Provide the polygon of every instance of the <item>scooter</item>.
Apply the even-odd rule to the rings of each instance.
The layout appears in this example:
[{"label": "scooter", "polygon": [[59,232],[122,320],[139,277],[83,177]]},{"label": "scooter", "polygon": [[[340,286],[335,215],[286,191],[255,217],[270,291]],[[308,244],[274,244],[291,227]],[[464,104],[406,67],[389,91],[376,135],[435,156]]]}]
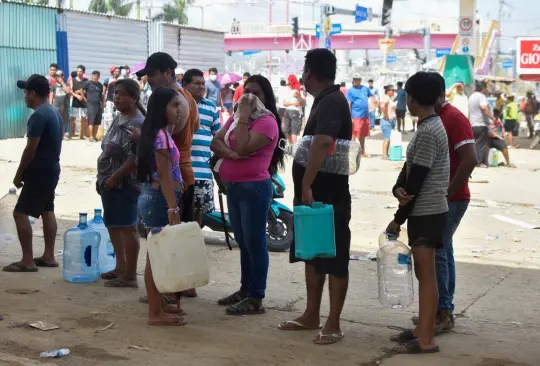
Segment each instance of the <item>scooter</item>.
[{"label": "scooter", "polygon": [[[284,198],[285,185],[280,176],[276,174],[271,177],[273,190],[273,197],[268,215],[266,233],[268,251],[281,252],[288,250],[294,241],[293,224],[293,211],[283,204],[275,200]],[[227,243],[231,250],[230,240],[233,239],[232,234],[232,227],[227,213],[215,210],[215,211],[203,215],[203,227],[207,227],[214,231],[225,233]],[[222,195],[224,194],[223,190],[219,187],[218,192],[220,207],[224,208]]]}]

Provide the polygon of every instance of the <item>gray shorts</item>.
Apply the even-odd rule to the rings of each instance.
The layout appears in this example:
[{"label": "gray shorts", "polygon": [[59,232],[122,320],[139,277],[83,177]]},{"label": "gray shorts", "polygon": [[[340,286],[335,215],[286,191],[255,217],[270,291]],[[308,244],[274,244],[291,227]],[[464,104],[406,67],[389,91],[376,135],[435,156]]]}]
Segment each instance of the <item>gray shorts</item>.
[{"label": "gray shorts", "polygon": [[283,127],[284,133],[287,135],[299,135],[301,131],[302,125],[302,118],[300,113],[298,110],[286,109],[284,114]]}]

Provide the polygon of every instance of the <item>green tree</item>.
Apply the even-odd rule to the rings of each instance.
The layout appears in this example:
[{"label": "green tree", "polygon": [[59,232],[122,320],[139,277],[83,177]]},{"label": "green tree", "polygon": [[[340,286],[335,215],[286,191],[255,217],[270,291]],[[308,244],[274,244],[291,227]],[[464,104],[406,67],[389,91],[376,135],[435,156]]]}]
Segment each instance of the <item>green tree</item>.
[{"label": "green tree", "polygon": [[187,11],[189,5],[193,4],[194,0],[170,0],[170,2],[163,7],[163,13],[153,18],[155,20],[161,20],[167,22],[176,22],[179,24],[188,24],[188,20]]},{"label": "green tree", "polygon": [[127,2],[124,0],[92,0],[89,6],[88,10],[94,12],[111,14],[121,16],[128,16],[132,9],[134,4],[133,2]]},{"label": "green tree", "polygon": [[23,2],[31,4],[42,5],[47,5],[49,4],[49,0],[23,0]]}]

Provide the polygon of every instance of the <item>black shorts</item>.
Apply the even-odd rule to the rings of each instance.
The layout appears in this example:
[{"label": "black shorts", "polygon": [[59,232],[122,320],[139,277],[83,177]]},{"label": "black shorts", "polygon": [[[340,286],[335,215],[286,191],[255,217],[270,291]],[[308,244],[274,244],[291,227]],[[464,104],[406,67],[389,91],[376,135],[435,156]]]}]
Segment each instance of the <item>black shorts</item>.
[{"label": "black shorts", "polygon": [[[443,247],[443,236],[445,227],[447,223],[447,213],[443,213],[441,214],[418,216],[409,216],[407,220],[408,239],[410,247],[424,247],[437,249]],[[427,240],[417,240],[423,238]]]},{"label": "black shorts", "polygon": [[512,133],[515,129],[517,125],[517,121],[512,119],[506,119],[504,123],[504,127],[505,131]]},{"label": "black shorts", "polygon": [[182,222],[190,222],[194,221],[193,209],[194,191],[194,185],[190,185],[182,195],[180,200],[181,216]]},{"label": "black shorts", "polygon": [[[311,260],[303,260],[295,256],[295,245],[293,243],[290,249],[290,263],[294,263],[302,261],[314,266],[317,273],[323,274],[327,274],[342,278],[347,277],[349,273],[350,246],[351,238],[351,232],[349,227],[349,223],[351,218],[351,202],[343,201],[344,202],[332,203],[334,210],[334,223],[335,235],[336,257],[332,258],[315,258]],[[323,201],[317,198],[314,199],[320,202]],[[299,200],[295,199],[296,203]]]},{"label": "black shorts", "polygon": [[41,216],[43,212],[54,212],[55,189],[57,185],[57,182],[47,184],[42,182],[38,183],[34,182],[25,182],[20,194],[15,208],[15,212],[20,213],[37,218]]},{"label": "black shorts", "polygon": [[500,151],[502,151],[507,148],[507,144],[505,140],[490,138],[489,146],[490,148],[494,148]]},{"label": "black shorts", "polygon": [[101,105],[94,105],[90,103],[89,103],[87,107],[87,113],[88,123],[91,125],[97,125],[95,126],[101,125],[102,119],[102,110]]},{"label": "black shorts", "polygon": [[404,119],[406,114],[406,110],[396,110],[396,118]]}]

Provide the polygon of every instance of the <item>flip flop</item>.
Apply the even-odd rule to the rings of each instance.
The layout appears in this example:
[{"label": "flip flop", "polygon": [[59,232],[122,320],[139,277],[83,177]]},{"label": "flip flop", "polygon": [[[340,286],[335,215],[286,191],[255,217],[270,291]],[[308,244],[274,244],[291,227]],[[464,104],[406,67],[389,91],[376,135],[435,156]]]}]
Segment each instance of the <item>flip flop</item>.
[{"label": "flip flop", "polygon": [[27,267],[21,262],[14,262],[10,264],[4,267],[3,266],[3,271],[6,272],[38,272],[38,268],[36,267],[30,267],[32,268]]},{"label": "flip flop", "polygon": [[59,266],[59,264],[57,262],[53,263],[48,263],[44,261],[42,257],[37,257],[39,258],[34,258],[34,262],[37,267],[54,268],[60,267]]},{"label": "flip flop", "polygon": [[148,321],[147,324],[153,326],[183,326],[187,324],[187,321],[182,317],[176,317],[174,322],[156,322]]},{"label": "flip flop", "polygon": [[323,334],[321,331],[313,341],[315,344],[320,345],[329,345],[334,344],[338,342],[343,339],[344,335],[344,333],[343,332],[330,334]]},{"label": "flip flop", "polygon": [[179,316],[186,316],[187,314],[183,309],[178,307],[174,307],[170,306],[171,307],[163,308],[164,313],[173,314]]},{"label": "flip flop", "polygon": [[390,339],[391,341],[401,343],[399,344],[404,344],[418,338],[414,336],[412,330],[405,330],[397,335],[391,336]]},{"label": "flip flop", "polygon": [[110,271],[108,272],[102,273],[100,277],[105,280],[113,280],[118,278],[119,277],[114,271]]},{"label": "flip flop", "polygon": [[278,325],[278,329],[285,331],[309,330],[318,330],[323,328],[320,324],[318,327],[314,328],[309,327],[295,320],[288,320],[290,321],[285,321],[285,322]]},{"label": "flip flop", "polygon": [[136,280],[130,281],[125,281],[119,278],[115,278],[117,279],[112,279],[107,281],[104,285],[105,287],[114,288],[134,288],[134,289],[138,288],[138,283]]},{"label": "flip flop", "polygon": [[[165,300],[167,303],[168,304],[176,305],[177,304],[177,300],[176,299],[172,299],[165,295],[162,295]],[[142,296],[139,298],[139,302],[144,304],[148,304],[148,300],[147,296]]]},{"label": "flip flop", "polygon": [[437,353],[441,351],[437,345],[435,348],[429,349],[423,349],[420,347],[418,339],[415,339],[394,348],[394,352],[398,354],[424,354]]}]

